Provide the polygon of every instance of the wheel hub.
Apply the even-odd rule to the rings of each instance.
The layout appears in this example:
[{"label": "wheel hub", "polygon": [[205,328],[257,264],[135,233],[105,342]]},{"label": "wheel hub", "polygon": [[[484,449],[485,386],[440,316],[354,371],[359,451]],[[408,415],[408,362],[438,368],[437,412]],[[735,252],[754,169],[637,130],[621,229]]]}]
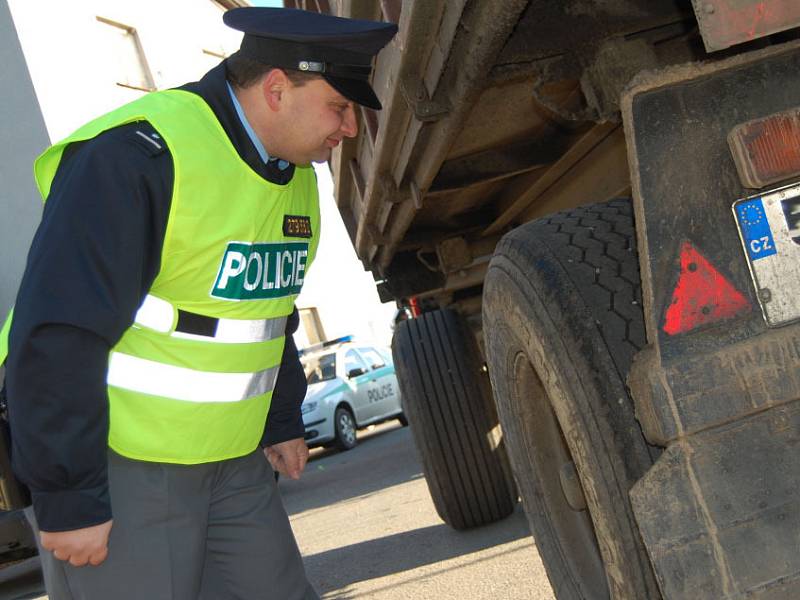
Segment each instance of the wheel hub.
[{"label": "wheel hub", "polygon": [[355,438],[355,429],[352,422],[348,415],[342,414],[339,419],[340,427],[341,432],[348,442],[352,442]]}]

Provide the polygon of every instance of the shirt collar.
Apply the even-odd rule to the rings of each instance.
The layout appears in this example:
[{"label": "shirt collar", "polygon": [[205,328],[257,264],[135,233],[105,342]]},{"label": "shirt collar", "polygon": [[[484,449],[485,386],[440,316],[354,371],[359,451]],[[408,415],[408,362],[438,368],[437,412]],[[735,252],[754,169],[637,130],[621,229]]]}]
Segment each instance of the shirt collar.
[{"label": "shirt collar", "polygon": [[277,161],[278,168],[282,170],[286,169],[289,165],[288,161],[275,157],[271,157],[266,150],[263,144],[256,134],[246,117],[242,107],[238,100],[230,83],[226,81],[226,85],[238,116],[244,128],[262,160],[265,164],[270,161]]}]

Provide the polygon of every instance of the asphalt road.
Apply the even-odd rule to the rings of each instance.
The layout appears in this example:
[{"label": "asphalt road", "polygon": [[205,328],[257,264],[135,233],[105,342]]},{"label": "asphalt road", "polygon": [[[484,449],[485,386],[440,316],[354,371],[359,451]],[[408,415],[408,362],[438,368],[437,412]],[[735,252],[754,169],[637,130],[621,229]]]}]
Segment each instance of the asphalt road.
[{"label": "asphalt road", "polygon": [[[399,600],[403,599],[426,600],[553,600],[553,595],[520,505],[510,517],[498,523],[461,533],[446,526],[436,514],[415,453],[409,429],[394,421],[359,433],[359,446],[346,453],[315,449],[301,481],[283,479],[278,483],[310,578],[323,600]],[[0,600],[36,597],[38,564],[35,559],[0,573]]]},{"label": "asphalt road", "polygon": [[416,456],[409,429],[393,421],[359,434],[359,445],[351,451],[342,453],[315,449],[301,481],[281,480],[280,489],[304,559],[308,576],[324,600],[374,599],[379,600],[421,599],[496,600],[544,600],[554,598],[520,505],[509,519],[467,532],[458,532],[445,525],[436,514]]}]

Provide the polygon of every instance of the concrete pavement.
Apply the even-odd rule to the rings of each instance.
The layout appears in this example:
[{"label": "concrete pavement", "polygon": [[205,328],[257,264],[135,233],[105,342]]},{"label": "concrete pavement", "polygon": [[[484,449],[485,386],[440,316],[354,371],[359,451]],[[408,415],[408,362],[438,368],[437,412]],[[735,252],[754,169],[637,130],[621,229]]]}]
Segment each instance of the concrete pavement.
[{"label": "concrete pavement", "polygon": [[482,528],[463,532],[452,530],[439,519],[431,501],[412,442],[409,430],[393,421],[360,434],[358,446],[347,453],[315,450],[301,481],[280,480],[281,492],[303,555],[309,577],[324,600],[374,599],[378,600],[423,599],[550,600],[553,596],[520,505],[509,519]]},{"label": "concrete pavement", "polygon": [[[301,481],[281,480],[279,486],[303,556],[309,577],[324,600],[372,599],[377,600],[553,600],[553,595],[520,505],[509,518],[497,523],[470,531],[458,532],[445,525],[436,514],[421,471],[409,430],[393,421],[359,434],[359,446],[348,452],[315,449]],[[29,589],[32,565],[19,565],[15,585],[8,581],[0,587],[0,599],[32,598]]]}]

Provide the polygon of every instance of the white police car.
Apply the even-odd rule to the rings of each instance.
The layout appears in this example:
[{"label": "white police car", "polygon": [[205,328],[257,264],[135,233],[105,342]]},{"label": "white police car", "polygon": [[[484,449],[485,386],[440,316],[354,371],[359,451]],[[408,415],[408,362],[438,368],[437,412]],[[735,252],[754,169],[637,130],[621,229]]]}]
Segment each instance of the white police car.
[{"label": "white police car", "polygon": [[368,344],[360,344],[348,336],[313,346],[300,352],[300,357],[308,382],[308,390],[302,406],[306,442],[309,446],[334,445],[343,450],[349,450],[357,444],[357,430],[368,425],[394,418],[399,419],[403,425],[407,425],[400,401],[400,393],[390,352]]}]

